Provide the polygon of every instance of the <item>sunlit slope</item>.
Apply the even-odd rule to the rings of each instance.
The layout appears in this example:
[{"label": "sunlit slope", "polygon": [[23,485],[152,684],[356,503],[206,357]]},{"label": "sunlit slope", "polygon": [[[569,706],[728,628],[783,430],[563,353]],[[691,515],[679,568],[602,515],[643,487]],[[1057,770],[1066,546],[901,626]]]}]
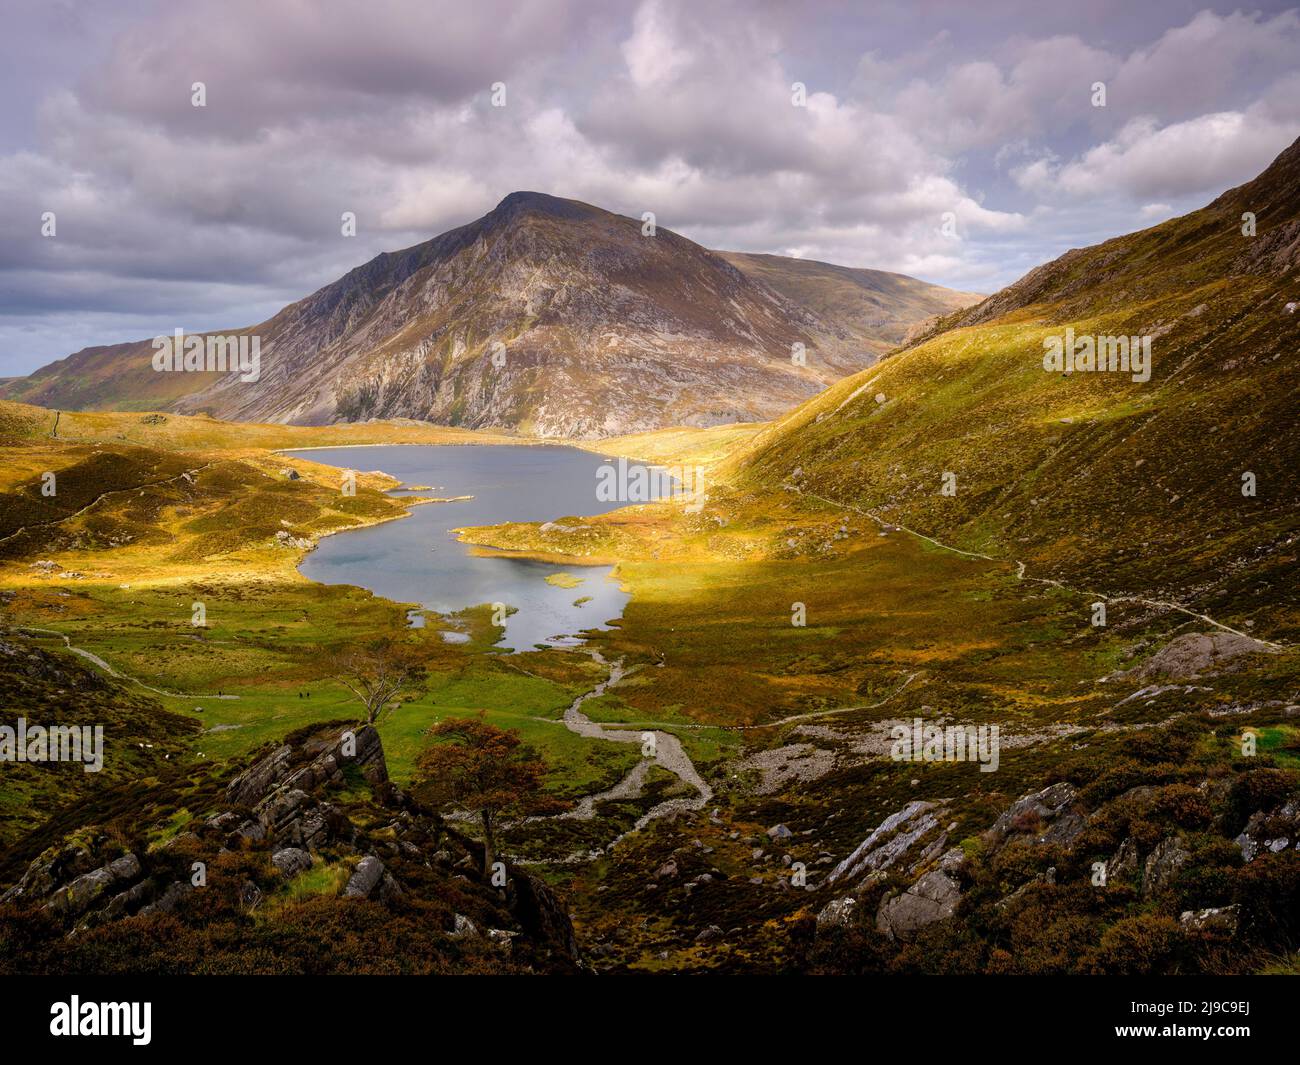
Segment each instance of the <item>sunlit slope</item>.
[{"label": "sunlit slope", "polygon": [[0,446],[35,441],[77,442],[127,442],[166,449],[295,448],[404,443],[440,444],[516,442],[514,436],[403,420],[350,423],[317,427],[220,421],[204,415],[193,416],[163,413],[54,411],[31,405],[0,400]]},{"label": "sunlit slope", "polygon": [[[1111,590],[1164,592],[1243,617],[1294,605],[1296,537],[1300,519],[1296,394],[1300,311],[1286,306],[1300,297],[1300,145],[1297,141],[1262,176],[1191,215],[1058,258],[978,306],[946,319],[944,332],[830,388],[756,436],[724,464],[728,476],[751,487],[787,487],[866,510],[961,547],[1026,562],[1031,572]],[[1148,383],[1119,372],[1049,372],[1043,368],[1044,337],[1061,336],[1067,326],[1080,335],[1152,336],[1152,370]],[[1243,213],[1256,216],[1257,236],[1242,235]],[[945,471],[956,475],[956,495],[942,495]],[[1253,474],[1256,495],[1242,494],[1245,475]]]}]

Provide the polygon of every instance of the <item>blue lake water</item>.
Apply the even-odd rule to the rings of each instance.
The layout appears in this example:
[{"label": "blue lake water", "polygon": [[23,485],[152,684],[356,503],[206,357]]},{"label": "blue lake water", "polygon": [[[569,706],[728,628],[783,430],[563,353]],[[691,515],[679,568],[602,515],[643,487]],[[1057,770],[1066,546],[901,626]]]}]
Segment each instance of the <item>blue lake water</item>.
[{"label": "blue lake water", "polygon": [[[409,485],[430,486],[426,492],[394,491],[394,495],[474,496],[468,501],[416,505],[409,517],[325,537],[299,568],[306,577],[322,583],[358,585],[395,601],[420,603],[424,609],[444,614],[482,603],[504,603],[517,609],[507,618],[501,647],[527,651],[537,644],[565,645],[577,642],[583,630],[603,628],[620,616],[629,596],[620,590],[608,566],[563,566],[503,557],[477,557],[450,532],[454,528],[514,521],[543,521],[602,513],[626,504],[597,499],[598,469],[606,461],[601,455],[563,446],[398,445],[375,447],[347,447],[285,452],[299,458],[357,471],[381,470]],[[565,588],[547,584],[545,577],[562,571],[583,579],[578,587]],[[431,618],[428,624],[446,632],[451,627]],[[591,597],[587,603],[575,605],[579,597]]]}]

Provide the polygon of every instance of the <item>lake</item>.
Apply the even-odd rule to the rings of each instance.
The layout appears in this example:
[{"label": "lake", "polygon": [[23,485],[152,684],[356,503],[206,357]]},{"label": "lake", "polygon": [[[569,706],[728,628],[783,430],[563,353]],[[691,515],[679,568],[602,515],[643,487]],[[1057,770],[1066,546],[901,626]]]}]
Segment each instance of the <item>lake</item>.
[{"label": "lake", "polygon": [[[415,602],[430,611],[445,615],[476,604],[501,602],[517,609],[506,620],[500,647],[528,651],[538,644],[557,646],[579,643],[582,630],[604,628],[620,616],[629,596],[620,590],[609,566],[560,566],[528,560],[476,556],[450,532],[457,527],[595,515],[626,505],[597,498],[598,469],[608,461],[600,455],[564,446],[396,445],[372,447],[346,447],[284,452],[306,460],[359,471],[381,470],[409,485],[429,487],[424,491],[394,490],[393,495],[474,496],[466,501],[417,505],[407,518],[324,537],[299,567],[304,576],[321,583],[358,585],[397,602]],[[572,589],[547,583],[546,577],[563,572],[583,580]],[[458,639],[449,627],[431,618],[449,640]]]}]

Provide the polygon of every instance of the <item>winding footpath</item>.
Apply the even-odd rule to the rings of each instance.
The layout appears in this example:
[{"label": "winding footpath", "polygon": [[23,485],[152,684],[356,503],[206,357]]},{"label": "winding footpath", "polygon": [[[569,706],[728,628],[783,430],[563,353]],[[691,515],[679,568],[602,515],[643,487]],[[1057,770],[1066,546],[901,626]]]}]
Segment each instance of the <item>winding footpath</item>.
[{"label": "winding footpath", "polygon": [[869,518],[884,529],[895,529],[922,540],[940,549],[966,557],[994,562],[1015,564],[1017,580],[1046,585],[1077,594],[1088,596],[1107,603],[1132,603],[1175,612],[1200,620],[1223,631],[1264,644],[1278,651],[1287,650],[1286,646],[1242,631],[1174,602],[1148,599],[1140,596],[1121,594],[1114,595],[1075,587],[1058,580],[1026,576],[1026,565],[1023,561],[1004,558],[958,548],[894,521],[889,521],[866,509],[799,489],[800,494],[834,508],[850,511]]},{"label": "winding footpath", "polygon": [[73,645],[67,635],[56,630],[26,626],[15,626],[14,631],[21,633],[40,634],[57,637],[62,639],[68,651],[88,661],[114,678],[132,683],[150,692],[169,697],[187,699],[204,699],[237,700],[240,696],[232,694],[198,694],[172,691],[155,687],[129,675],[121,673],[99,656],[88,650]]},{"label": "winding footpath", "polygon": [[[921,671],[913,672],[896,688],[876,703],[846,706],[796,714],[756,725],[724,726],[693,723],[627,722],[608,724],[594,721],[580,709],[586,701],[602,696],[631,672],[624,667],[621,659],[609,664],[596,649],[587,649],[593,660],[610,670],[606,678],[590,690],[578,696],[565,712],[562,722],[569,730],[582,737],[625,743],[645,744],[648,733],[654,736],[654,756],[642,758],[614,787],[583,797],[573,809],[551,817],[529,817],[529,821],[552,820],[594,820],[600,803],[640,798],[649,767],[656,764],[672,773],[697,792],[693,797],[677,797],[658,803],[639,818],[631,828],[615,837],[603,848],[572,853],[560,859],[516,859],[521,865],[564,865],[593,860],[609,852],[620,842],[658,818],[702,809],[715,795],[711,786],[703,779],[678,738],[664,729],[716,729],[730,731],[758,730],[850,712],[873,709],[883,706],[910,685]],[[553,723],[551,718],[533,718],[538,721]]]},{"label": "winding footpath", "polygon": [[[596,803],[617,798],[634,798],[640,794],[642,781],[650,765],[656,764],[672,773],[697,793],[693,796],[669,799],[658,804],[640,817],[631,831],[637,831],[653,820],[667,815],[702,809],[715,793],[701,776],[677,737],[666,731],[654,730],[649,733],[653,738],[653,756],[644,759],[618,784],[604,792],[584,798],[576,809],[563,816],[587,819],[593,816]],[[616,742],[644,745],[648,736],[635,725],[622,724],[612,725],[594,721],[580,710],[584,702],[599,697],[622,680],[626,673],[621,659],[608,664],[598,650],[588,652],[597,663],[610,669],[607,677],[593,689],[577,697],[565,712],[563,723],[572,732],[580,736]],[[619,842],[620,836],[610,846]]]},{"label": "winding footpath", "polygon": [[74,512],[49,520],[19,527],[15,531],[0,538],[0,544],[13,539],[30,530],[55,526],[84,514],[110,496],[142,491],[148,488],[161,486],[183,479],[192,482],[197,474],[211,467],[214,463],[210,462],[203,465],[157,481],[145,482],[123,488],[107,490],[99,494],[83,507]]}]

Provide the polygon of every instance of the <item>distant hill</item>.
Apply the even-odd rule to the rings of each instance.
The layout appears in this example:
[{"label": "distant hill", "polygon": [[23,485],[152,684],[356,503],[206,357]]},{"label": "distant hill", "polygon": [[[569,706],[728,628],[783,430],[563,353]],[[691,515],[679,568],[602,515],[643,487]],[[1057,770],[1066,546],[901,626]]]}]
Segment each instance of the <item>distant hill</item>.
[{"label": "distant hill", "polygon": [[824,262],[766,254],[723,252],[717,253],[754,280],[762,282],[798,306],[805,307],[823,319],[849,331],[856,348],[882,355],[903,342],[911,329],[934,318],[973,305],[982,299],[981,295],[934,286],[903,274],[840,266]]}]

